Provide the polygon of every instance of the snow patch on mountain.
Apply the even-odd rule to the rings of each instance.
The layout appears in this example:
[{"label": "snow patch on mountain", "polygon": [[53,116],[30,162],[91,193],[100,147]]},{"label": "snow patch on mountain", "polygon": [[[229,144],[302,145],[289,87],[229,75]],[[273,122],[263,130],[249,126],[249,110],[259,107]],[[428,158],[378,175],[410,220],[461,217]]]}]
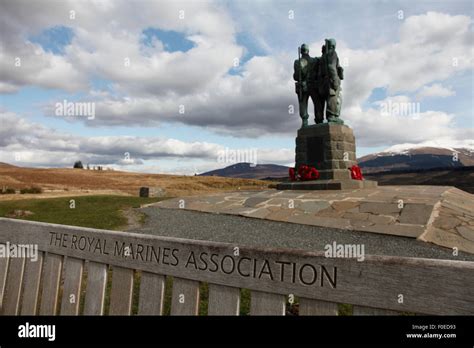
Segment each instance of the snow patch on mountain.
[{"label": "snow patch on mountain", "polygon": [[411,150],[423,148],[440,148],[448,150],[452,152],[458,152],[459,149],[465,149],[471,152],[474,152],[474,140],[464,140],[466,141],[461,141],[454,144],[451,141],[449,144],[442,141],[428,141],[421,143],[417,144],[409,143],[399,144],[392,146],[377,154],[377,155],[381,156],[385,156],[388,154],[392,155],[409,154]]}]

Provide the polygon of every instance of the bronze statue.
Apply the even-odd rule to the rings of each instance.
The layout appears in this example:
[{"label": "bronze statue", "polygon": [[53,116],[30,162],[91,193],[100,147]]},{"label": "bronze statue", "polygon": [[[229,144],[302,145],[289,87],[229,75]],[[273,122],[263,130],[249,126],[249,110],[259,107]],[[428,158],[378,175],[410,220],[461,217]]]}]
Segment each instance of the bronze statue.
[{"label": "bronze statue", "polygon": [[295,91],[298,95],[299,107],[299,113],[302,120],[302,127],[306,127],[308,124],[308,102],[310,96],[315,107],[315,114],[316,112],[316,101],[317,97],[316,80],[317,75],[314,73],[318,70],[314,67],[317,63],[317,59],[309,56],[309,50],[307,44],[302,44],[302,46],[298,48],[298,60],[295,60],[294,65],[294,72],[293,77],[296,82],[295,85]]},{"label": "bronze statue", "polygon": [[294,72],[293,77],[296,82],[295,85],[298,96],[300,117],[302,118],[302,127],[308,126],[308,101],[311,96],[315,111],[315,124],[321,124],[324,120],[324,108],[326,105],[326,118],[328,122],[341,124],[345,123],[339,118],[342,100],[341,95],[341,81],[343,78],[343,69],[339,64],[339,60],[335,51],[336,43],[334,39],[326,39],[325,43],[322,47],[322,57],[309,57],[309,49],[304,43],[298,51],[298,59],[294,63]]},{"label": "bronze statue", "polygon": [[341,80],[343,80],[343,69],[339,64],[339,60],[335,50],[336,46],[336,42],[335,39],[326,39],[325,42],[323,55],[320,60],[318,76],[319,83],[318,84],[320,96],[323,98],[326,104],[326,118],[328,122],[339,123],[343,124],[343,121],[339,118],[342,103],[341,92]]}]

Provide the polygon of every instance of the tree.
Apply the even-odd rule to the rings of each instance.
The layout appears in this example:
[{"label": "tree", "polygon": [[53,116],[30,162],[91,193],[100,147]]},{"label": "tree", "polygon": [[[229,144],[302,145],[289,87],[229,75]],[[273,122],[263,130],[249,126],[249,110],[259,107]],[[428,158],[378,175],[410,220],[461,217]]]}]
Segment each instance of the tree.
[{"label": "tree", "polygon": [[83,169],[83,165],[81,161],[76,161],[74,164],[73,168],[82,169]]}]

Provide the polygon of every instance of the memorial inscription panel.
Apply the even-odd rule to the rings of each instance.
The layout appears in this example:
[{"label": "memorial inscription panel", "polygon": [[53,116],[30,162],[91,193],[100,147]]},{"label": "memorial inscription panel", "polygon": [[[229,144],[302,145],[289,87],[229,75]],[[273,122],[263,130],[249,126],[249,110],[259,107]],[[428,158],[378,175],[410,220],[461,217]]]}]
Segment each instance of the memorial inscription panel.
[{"label": "memorial inscription panel", "polygon": [[49,245],[51,247],[102,255],[111,258],[141,262],[196,272],[204,272],[217,273],[259,280],[263,279],[278,282],[296,283],[307,286],[337,287],[337,267],[308,262],[304,263],[246,256],[238,254],[238,250],[230,249],[228,253],[217,252],[184,247],[169,247],[164,245],[135,242],[128,242],[106,238],[93,237],[77,234],[50,232]]}]

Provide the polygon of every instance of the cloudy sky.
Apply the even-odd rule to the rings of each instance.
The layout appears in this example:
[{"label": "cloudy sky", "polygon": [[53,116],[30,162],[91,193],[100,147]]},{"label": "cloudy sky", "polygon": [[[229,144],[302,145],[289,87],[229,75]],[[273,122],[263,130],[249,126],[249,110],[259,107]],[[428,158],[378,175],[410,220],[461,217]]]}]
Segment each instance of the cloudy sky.
[{"label": "cloudy sky", "polygon": [[[471,0],[436,1],[268,1],[248,0],[222,1],[100,0],[66,1],[2,0],[0,4],[0,161],[24,166],[55,167],[71,166],[74,161],[133,171],[193,174],[229,165],[233,156],[223,159],[222,153],[227,150],[238,154],[257,153],[256,163],[292,164],[294,160],[294,137],[301,122],[297,112],[297,100],[292,79],[292,68],[299,44],[308,42],[311,56],[318,55],[325,38],[336,38],[339,58],[344,68],[342,119],[356,132],[358,157],[399,144],[425,144],[473,148],[473,80],[474,12]],[[81,111],[77,105],[89,106]]]}]

